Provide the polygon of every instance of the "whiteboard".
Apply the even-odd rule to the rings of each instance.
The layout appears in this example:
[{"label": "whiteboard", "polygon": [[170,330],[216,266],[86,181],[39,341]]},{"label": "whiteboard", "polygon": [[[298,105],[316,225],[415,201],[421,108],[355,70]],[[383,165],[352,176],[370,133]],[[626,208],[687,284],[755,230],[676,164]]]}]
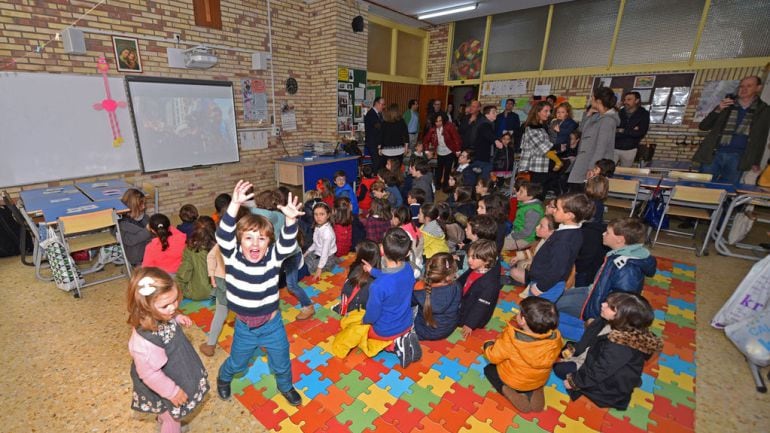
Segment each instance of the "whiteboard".
[{"label": "whiteboard", "polygon": [[142,165],[145,172],[237,162],[239,158],[232,82],[137,76],[128,76],[126,80],[138,139]]},{"label": "whiteboard", "polygon": [[[106,110],[97,111],[93,106],[106,98],[104,78],[100,75],[73,75],[38,73],[12,73],[0,73],[0,186],[13,186],[137,170],[140,168],[131,121],[129,107],[117,108],[116,113],[117,123],[124,141],[118,148],[113,146],[113,132]],[[117,101],[127,101],[123,78],[108,78],[112,98]]]}]

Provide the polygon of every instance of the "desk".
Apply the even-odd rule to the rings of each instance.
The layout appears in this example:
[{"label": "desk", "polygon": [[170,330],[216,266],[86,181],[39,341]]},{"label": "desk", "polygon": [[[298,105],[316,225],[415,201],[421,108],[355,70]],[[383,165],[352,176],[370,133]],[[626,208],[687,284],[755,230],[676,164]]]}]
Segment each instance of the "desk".
[{"label": "desk", "polygon": [[84,203],[76,205],[70,205],[59,203],[52,204],[47,206],[42,209],[42,213],[46,224],[55,224],[58,218],[62,216],[67,216],[98,211],[106,209],[114,209],[118,213],[125,212],[129,209],[118,199],[102,199],[104,200]]},{"label": "desk", "polygon": [[[748,204],[753,204],[765,207],[770,207],[770,188],[765,188],[753,185],[740,184],[736,186],[736,191],[738,195],[731,203],[716,235],[715,243],[715,247],[720,254],[728,256],[757,261],[763,258],[768,253],[764,248],[757,246],[738,242],[733,245],[729,245],[727,238],[729,232],[728,227],[732,218],[741,206]],[[733,250],[733,248],[741,249],[755,252],[761,254],[746,255]],[[757,219],[761,222],[770,223],[770,220]]]},{"label": "desk", "polygon": [[20,197],[27,213],[37,215],[41,213],[43,208],[54,205],[68,206],[72,207],[86,204],[92,201],[78,189],[74,186],[63,186],[65,187],[45,188],[20,191]]},{"label": "desk", "polygon": [[649,168],[653,172],[683,171],[691,171],[692,163],[691,161],[664,161],[653,161],[645,168]]},{"label": "desk", "polygon": [[93,201],[110,201],[116,199],[120,199],[127,189],[132,188],[132,186],[122,180],[115,179],[113,180],[100,181],[91,183],[78,183],[74,185]]},{"label": "desk", "polygon": [[302,192],[315,189],[317,180],[323,178],[327,178],[333,185],[333,176],[336,171],[341,170],[346,172],[347,182],[353,184],[357,180],[358,174],[358,166],[359,156],[346,156],[319,156],[315,157],[311,160],[306,160],[301,156],[288,157],[275,160],[275,177],[278,185],[283,184],[302,187]]},{"label": "desk", "polygon": [[725,190],[730,195],[736,195],[736,186],[732,184],[713,182],[705,182],[668,178],[664,177],[661,182],[661,177],[647,176],[639,176],[615,174],[613,178],[628,180],[639,180],[641,188],[652,189],[657,188],[659,181],[661,189],[672,189],[675,185]]}]

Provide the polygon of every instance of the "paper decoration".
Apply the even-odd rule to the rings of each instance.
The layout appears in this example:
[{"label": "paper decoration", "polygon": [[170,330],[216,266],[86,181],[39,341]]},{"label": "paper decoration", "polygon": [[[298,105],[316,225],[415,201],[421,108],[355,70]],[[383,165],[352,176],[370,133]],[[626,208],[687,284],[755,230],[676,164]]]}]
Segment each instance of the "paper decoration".
[{"label": "paper decoration", "polygon": [[690,93],[690,87],[674,87],[671,96],[670,105],[675,106],[686,106],[689,99]]},{"label": "paper decoration", "polygon": [[262,80],[242,79],[241,85],[244,109],[244,120],[252,121],[267,122],[268,118],[268,105],[265,82]]},{"label": "paper decoration", "polygon": [[663,123],[664,118],[666,113],[666,106],[653,106],[650,110],[650,123],[659,124]]},{"label": "paper decoration", "polygon": [[93,108],[98,111],[105,110],[107,113],[113,136],[112,147],[119,147],[125,141],[122,137],[116,114],[117,108],[123,108],[127,107],[126,101],[116,101],[112,99],[107,74],[109,70],[109,66],[103,54],[97,61],[97,70],[102,75],[106,96],[101,102],[93,105]]},{"label": "paper decoration", "polygon": [[612,79],[612,77],[601,77],[600,80],[600,87],[611,87]]},{"label": "paper decoration", "polygon": [[527,80],[506,80],[504,81],[488,81],[483,83],[481,91],[481,96],[510,96],[525,95],[527,92]]},{"label": "paper decoration", "polygon": [[647,104],[650,102],[650,98],[652,93],[652,89],[633,89],[633,91],[639,92],[640,96],[640,100],[642,104]]},{"label": "paper decoration", "polygon": [[687,108],[683,106],[670,106],[667,111],[665,119],[665,124],[677,125],[681,125],[683,120],[685,108]]},{"label": "paper decoration", "polygon": [[535,86],[534,95],[537,96],[548,96],[551,92],[551,85],[549,84],[539,84]]},{"label": "paper decoration", "polygon": [[656,79],[656,75],[649,75],[645,76],[635,76],[634,83],[633,87],[638,88],[653,88]]},{"label": "paper decoration", "polygon": [[664,106],[668,105],[668,101],[671,90],[671,87],[659,87],[661,88],[656,88],[653,97],[652,106]]}]

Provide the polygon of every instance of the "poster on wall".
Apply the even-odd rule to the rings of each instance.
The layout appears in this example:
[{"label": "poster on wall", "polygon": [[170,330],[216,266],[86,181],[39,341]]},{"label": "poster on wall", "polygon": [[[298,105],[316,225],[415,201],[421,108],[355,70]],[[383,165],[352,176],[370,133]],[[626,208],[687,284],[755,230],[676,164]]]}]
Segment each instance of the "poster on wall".
[{"label": "poster on wall", "polygon": [[284,131],[297,131],[297,126],[295,110],[293,105],[288,103],[284,103],[281,110],[281,126]]},{"label": "poster on wall", "polygon": [[727,94],[733,93],[737,93],[737,89],[739,84],[739,80],[716,80],[714,81],[707,81],[704,85],[701,95],[696,108],[696,112],[693,121],[698,122],[702,121],[708,113],[712,111]]},{"label": "poster on wall", "polygon": [[670,74],[642,75],[626,75],[607,77],[594,77],[593,89],[602,86],[611,87],[618,98],[619,103],[622,103],[622,97],[626,92],[633,91],[639,92],[642,105],[650,112],[650,122],[654,124],[667,124],[678,125],[684,123],[684,115],[688,104],[695,73],[672,73]]},{"label": "poster on wall", "polygon": [[363,113],[362,108],[367,102],[372,103],[367,99],[369,97],[366,84],[366,71],[345,67],[338,67],[337,100],[337,132],[350,132],[356,130],[356,124],[363,122]]},{"label": "poster on wall", "polygon": [[527,80],[505,80],[501,81],[488,81],[483,83],[481,90],[481,96],[512,96],[525,95],[527,92]]},{"label": "poster on wall", "polygon": [[268,118],[268,108],[265,82],[263,80],[251,79],[242,79],[241,84],[244,113],[244,120],[250,121],[267,122]]}]

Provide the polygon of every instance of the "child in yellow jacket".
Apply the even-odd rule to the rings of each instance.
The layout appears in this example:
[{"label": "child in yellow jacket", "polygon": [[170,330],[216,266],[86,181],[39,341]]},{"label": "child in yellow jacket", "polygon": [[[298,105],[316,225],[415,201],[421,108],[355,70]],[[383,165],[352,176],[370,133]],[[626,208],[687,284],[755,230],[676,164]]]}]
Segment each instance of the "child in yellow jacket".
[{"label": "child in yellow jacket", "polygon": [[419,221],[422,225],[420,229],[424,239],[424,256],[426,260],[431,258],[434,255],[441,252],[450,252],[446,237],[445,231],[439,219],[439,209],[437,205],[433,203],[424,203],[420,208],[418,216]]},{"label": "child in yellow jacket", "polygon": [[538,412],[544,410],[544,387],[549,377],[553,365],[559,356],[563,343],[558,329],[558,313],[553,303],[545,299],[537,297],[530,297],[522,300],[520,311],[515,318],[515,323],[510,323],[495,341],[489,341],[484,344],[484,354],[491,363],[484,368],[485,375],[497,391],[504,395],[519,412]]}]

